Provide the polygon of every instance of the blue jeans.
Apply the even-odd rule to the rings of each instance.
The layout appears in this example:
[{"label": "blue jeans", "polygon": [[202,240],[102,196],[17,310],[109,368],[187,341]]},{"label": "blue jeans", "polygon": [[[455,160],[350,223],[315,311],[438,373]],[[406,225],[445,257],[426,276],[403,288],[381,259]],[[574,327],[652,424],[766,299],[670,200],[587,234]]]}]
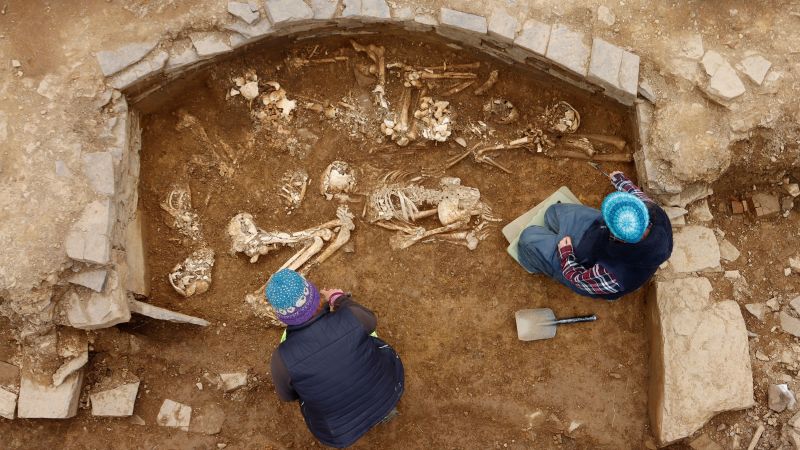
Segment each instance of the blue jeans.
[{"label": "blue jeans", "polygon": [[591,224],[602,215],[600,211],[583,205],[567,204],[554,204],[545,211],[545,227],[533,225],[523,230],[518,243],[519,260],[523,267],[531,273],[547,275],[582,295],[587,295],[587,293],[579,290],[563,276],[558,248],[558,242],[566,236],[571,236],[574,249],[578,246],[582,237]]}]

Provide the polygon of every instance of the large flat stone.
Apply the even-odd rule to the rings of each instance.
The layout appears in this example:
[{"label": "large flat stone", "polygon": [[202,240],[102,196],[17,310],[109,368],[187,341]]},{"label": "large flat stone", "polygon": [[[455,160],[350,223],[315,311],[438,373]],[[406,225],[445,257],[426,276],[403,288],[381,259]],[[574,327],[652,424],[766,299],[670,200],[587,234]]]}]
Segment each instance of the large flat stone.
[{"label": "large flat stone", "polygon": [[110,281],[104,293],[95,293],[87,294],[83,292],[71,292],[67,300],[66,311],[68,321],[72,327],[87,330],[106,328],[129,321],[131,312],[128,305],[128,295],[125,290],[117,286],[117,281]]},{"label": "large flat stone", "polygon": [[125,253],[126,271],[124,279],[124,287],[129,291],[139,295],[150,296],[150,280],[148,266],[145,259],[146,252],[145,252],[141,220],[141,214],[137,212],[132,221],[128,224],[125,234]]},{"label": "large flat stone", "polygon": [[97,53],[97,59],[104,76],[109,76],[114,74],[139,61],[155,48],[157,41],[153,41],[134,43],[123,46],[111,51],[101,51]]},{"label": "large flat stone", "polygon": [[227,7],[228,12],[234,16],[249,24],[252,24],[259,19],[260,14],[257,7],[254,7],[247,3],[242,2],[230,1]]},{"label": "large flat stone", "polygon": [[104,288],[108,272],[106,269],[93,269],[77,273],[69,277],[67,281],[73,284],[89,288],[97,292],[102,292]]},{"label": "large flat stone", "polygon": [[499,8],[492,13],[487,23],[489,35],[503,42],[511,43],[515,38],[519,25],[517,19],[509,14],[506,10]]},{"label": "large flat stone", "polygon": [[561,24],[554,24],[552,27],[546,53],[546,57],[563,68],[581,77],[585,77],[587,73],[591,48],[586,44],[584,34],[579,32],[573,31]]},{"label": "large flat stone", "polygon": [[91,394],[90,398],[92,409],[92,415],[98,416],[124,417],[133,415],[135,402],[140,383],[138,382],[124,384],[115,388]]},{"label": "large flat stone", "polygon": [[342,17],[349,18],[358,18],[366,20],[387,20],[391,18],[391,12],[389,7],[385,0],[343,0],[344,7],[342,13]]},{"label": "large flat stone", "polygon": [[83,378],[83,369],[69,376],[60,386],[56,387],[49,384],[44,384],[28,376],[23,376],[21,380],[18,404],[18,417],[23,418],[35,418],[62,419],[74,417],[77,412]]},{"label": "large flat stone", "polygon": [[189,429],[190,432],[211,435],[218,434],[221,430],[225,420],[225,413],[221,406],[213,403],[209,403],[198,408],[193,409],[193,415]]},{"label": "large flat stone", "polygon": [[109,262],[111,249],[110,238],[113,221],[114,208],[110,200],[98,200],[92,202],[85,207],[80,218],[71,228],[66,238],[65,247],[67,255],[74,260],[104,265]]},{"label": "large flat stone", "polygon": [[726,62],[717,69],[710,80],[706,90],[708,94],[714,98],[725,102],[730,101],[739,96],[745,93],[745,87],[732,67]]},{"label": "large flat stone", "polygon": [[239,22],[235,22],[224,27],[228,30],[234,31],[240,34],[246,38],[246,43],[271,33],[273,29],[268,19],[264,19],[252,25]]},{"label": "large flat stone", "polygon": [[439,21],[441,25],[454,28],[465,31],[482,34],[486,34],[488,30],[487,21],[485,17],[448,8],[441,8],[440,10]]},{"label": "large flat stone", "polygon": [[760,86],[763,82],[771,66],[771,62],[759,55],[752,55],[745,58],[741,61],[742,71],[756,84]]},{"label": "large flat stone", "polygon": [[93,189],[97,194],[110,196],[114,194],[115,190],[115,176],[113,158],[110,152],[97,152],[93,153],[88,153],[83,155],[83,171]]},{"label": "large flat stone", "polygon": [[656,282],[648,297],[649,318],[651,329],[651,360],[649,408],[652,429],[657,439],[664,445],[688,436],[700,428],[712,417],[720,412],[748,408],[754,404],[752,375],[748,345],[748,335],[738,304],[733,301],[714,302],[710,300],[711,285],[707,278],[698,277]]},{"label": "large flat stone", "polygon": [[145,316],[161,320],[165,320],[178,323],[185,323],[203,326],[207,326],[210,324],[206,320],[192,316],[172,311],[132,299],[129,299],[129,303],[130,311]]},{"label": "large flat stone", "polygon": [[673,271],[680,273],[703,271],[714,271],[720,269],[720,251],[718,242],[712,230],[701,226],[686,226],[673,235],[673,251],[669,261]]},{"label": "large flat stone", "polygon": [[165,68],[168,71],[172,71],[194,64],[202,59],[195,49],[190,39],[183,39],[181,40],[175,41],[169,51],[169,56]]},{"label": "large flat stone", "polygon": [[15,414],[17,403],[17,393],[13,392],[0,388],[0,416],[7,419],[12,420],[15,418]]},{"label": "large flat stone", "polygon": [[150,56],[132,66],[117,74],[111,79],[109,84],[116,89],[123,90],[128,88],[139,82],[144,80],[161,72],[165,66],[170,54],[167,51],[161,50],[155,52]]},{"label": "large flat stone", "polygon": [[593,43],[587,77],[590,81],[604,88],[608,94],[616,98],[625,104],[632,105],[637,96],[638,84],[639,57],[600,38],[594,38]]},{"label": "large flat stone", "polygon": [[547,50],[551,32],[551,25],[543,23],[534,19],[529,19],[525,21],[519,34],[514,41],[515,44],[540,56],[544,56]]},{"label": "large flat stone", "polygon": [[189,37],[195,49],[200,57],[211,57],[234,50],[232,49],[229,38],[225,33],[219,32],[194,32],[189,34]]},{"label": "large flat stone", "polygon": [[290,22],[312,19],[314,17],[314,13],[310,7],[302,0],[265,0],[265,7],[269,18],[273,25],[278,25]]},{"label": "large flat stone", "polygon": [[310,0],[310,5],[312,9],[314,19],[332,19],[335,15],[338,3],[338,0]]}]

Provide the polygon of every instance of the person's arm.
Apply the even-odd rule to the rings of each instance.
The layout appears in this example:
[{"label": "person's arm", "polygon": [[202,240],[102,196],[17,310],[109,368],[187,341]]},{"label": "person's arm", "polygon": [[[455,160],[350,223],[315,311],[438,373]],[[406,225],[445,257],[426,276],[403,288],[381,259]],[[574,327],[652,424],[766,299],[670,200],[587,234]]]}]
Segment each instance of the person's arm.
[{"label": "person's arm", "polygon": [[577,263],[571,242],[559,246],[559,252],[561,263],[561,267],[564,277],[579,289],[588,293],[596,295],[614,294],[620,292],[622,288],[614,275],[606,270],[603,266],[596,264],[590,268],[586,268]]},{"label": "person's arm", "polygon": [[609,175],[612,183],[617,191],[626,192],[634,195],[645,202],[654,203],[648,196],[623,173],[616,170]]},{"label": "person's arm", "polygon": [[293,401],[299,399],[297,392],[292,388],[290,376],[287,368],[277,349],[273,353],[271,359],[271,374],[275,388],[279,398],[283,401]]},{"label": "person's arm", "polygon": [[353,300],[351,295],[340,290],[325,291],[328,295],[328,299],[333,311],[346,308],[361,322],[367,332],[371,333],[375,331],[377,327],[377,318],[373,312],[367,308]]}]

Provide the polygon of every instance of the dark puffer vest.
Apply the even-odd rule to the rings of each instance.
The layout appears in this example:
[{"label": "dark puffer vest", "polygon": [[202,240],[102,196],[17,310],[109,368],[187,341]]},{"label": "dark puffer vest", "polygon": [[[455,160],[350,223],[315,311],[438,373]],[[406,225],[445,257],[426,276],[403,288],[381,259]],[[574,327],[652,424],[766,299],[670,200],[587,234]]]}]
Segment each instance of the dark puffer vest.
[{"label": "dark puffer vest", "polygon": [[292,386],[299,396],[302,413],[309,429],[323,444],[338,448],[348,447],[379,422],[395,407],[404,390],[404,369],[401,361],[393,349],[380,339],[370,336],[355,316],[345,308],[334,313],[326,311],[305,324],[288,327],[286,340],[279,345],[278,349],[290,375]]},{"label": "dark puffer vest", "polygon": [[671,224],[664,210],[658,206],[648,202],[647,204],[652,226],[647,237],[635,244],[628,244],[611,239],[610,231],[601,217],[594,222],[583,235],[574,251],[577,262],[585,267],[590,267],[596,264],[602,265],[616,277],[623,290],[615,294],[593,295],[592,297],[613,300],[636,290],[648,281],[662,263],[670,257],[673,247],[673,240]]}]

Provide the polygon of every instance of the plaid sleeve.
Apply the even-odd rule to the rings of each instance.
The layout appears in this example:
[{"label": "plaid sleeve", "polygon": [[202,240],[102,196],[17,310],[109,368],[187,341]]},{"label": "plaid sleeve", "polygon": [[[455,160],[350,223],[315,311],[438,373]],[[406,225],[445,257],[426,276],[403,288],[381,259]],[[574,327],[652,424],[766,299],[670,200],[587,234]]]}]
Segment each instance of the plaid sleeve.
[{"label": "plaid sleeve", "polygon": [[618,293],[623,289],[614,275],[606,270],[603,266],[596,264],[589,269],[585,268],[576,262],[572,246],[569,245],[559,249],[562,272],[566,279],[578,288],[588,293],[597,295]]},{"label": "plaid sleeve", "polygon": [[654,203],[643,191],[628,178],[622,173],[617,173],[612,178],[612,182],[617,191],[627,192],[636,196],[643,201],[646,202]]}]

